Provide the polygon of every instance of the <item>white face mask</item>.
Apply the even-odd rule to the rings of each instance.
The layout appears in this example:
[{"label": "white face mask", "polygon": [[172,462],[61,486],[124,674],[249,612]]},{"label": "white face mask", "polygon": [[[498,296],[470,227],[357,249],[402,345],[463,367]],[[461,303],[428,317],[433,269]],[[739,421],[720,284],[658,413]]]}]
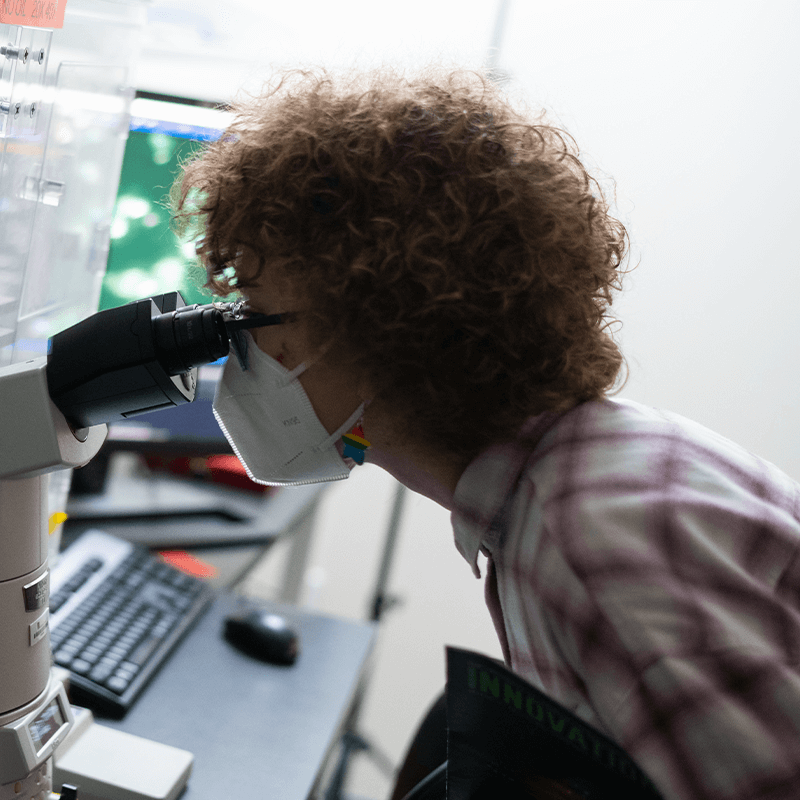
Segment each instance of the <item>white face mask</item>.
[{"label": "white face mask", "polygon": [[261,484],[283,486],[333,481],[347,478],[355,462],[341,456],[336,442],[361,418],[365,405],[361,404],[339,429],[330,435],[319,420],[298,378],[308,366],[304,363],[290,371],[258,348],[249,333],[244,333],[247,369],[243,369],[233,352],[229,357],[216,390],[213,409],[222,430],[251,479]]}]

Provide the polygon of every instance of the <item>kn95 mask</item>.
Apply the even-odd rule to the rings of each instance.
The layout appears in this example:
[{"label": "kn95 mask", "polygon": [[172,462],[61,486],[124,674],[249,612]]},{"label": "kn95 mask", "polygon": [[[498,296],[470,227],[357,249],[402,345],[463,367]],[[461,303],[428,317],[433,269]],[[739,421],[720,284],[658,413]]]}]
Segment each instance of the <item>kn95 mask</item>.
[{"label": "kn95 mask", "polygon": [[231,355],[228,359],[216,391],[212,409],[223,432],[251,479],[261,484],[283,486],[335,481],[347,478],[354,462],[340,454],[337,444],[344,434],[351,430],[363,413],[365,404],[361,404],[339,429],[329,434],[317,417],[312,405],[298,377],[309,366],[304,363],[290,371],[257,347],[249,333],[243,332],[245,359],[239,360]]}]

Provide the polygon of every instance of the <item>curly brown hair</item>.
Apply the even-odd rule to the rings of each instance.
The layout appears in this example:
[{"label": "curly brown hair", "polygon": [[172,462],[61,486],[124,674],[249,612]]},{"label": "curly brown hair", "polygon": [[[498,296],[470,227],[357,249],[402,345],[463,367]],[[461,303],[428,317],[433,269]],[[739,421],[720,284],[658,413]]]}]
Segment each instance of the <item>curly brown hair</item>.
[{"label": "curly brown hair", "polygon": [[197,247],[212,289],[222,295],[254,285],[257,274],[242,274],[241,253],[256,253],[260,271],[280,260],[282,278],[307,299],[311,337],[319,344],[334,337],[385,405],[415,436],[444,451],[471,456],[492,443],[513,438],[527,417],[545,411],[559,411],[604,395],[616,381],[624,360],[609,330],[612,289],[619,289],[628,240],[624,226],[611,215],[599,183],[583,167],[574,141],[566,132],[515,110],[498,87],[477,72],[424,72],[410,77],[384,71],[337,77],[324,71],[294,71],[281,75],[260,96],[235,105],[235,121],[223,137],[186,166],[174,192],[174,215],[182,229],[196,225],[203,235]]}]

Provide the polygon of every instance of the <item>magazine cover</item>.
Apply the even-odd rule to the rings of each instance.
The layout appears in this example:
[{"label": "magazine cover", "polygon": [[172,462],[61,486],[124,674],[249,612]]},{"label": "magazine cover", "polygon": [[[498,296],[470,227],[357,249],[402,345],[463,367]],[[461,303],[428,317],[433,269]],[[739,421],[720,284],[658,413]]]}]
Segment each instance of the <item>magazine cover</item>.
[{"label": "magazine cover", "polygon": [[446,770],[446,800],[619,800],[624,797],[639,800],[663,800],[651,781],[619,745],[496,661],[481,654],[451,647],[447,651],[447,684],[448,758]]}]

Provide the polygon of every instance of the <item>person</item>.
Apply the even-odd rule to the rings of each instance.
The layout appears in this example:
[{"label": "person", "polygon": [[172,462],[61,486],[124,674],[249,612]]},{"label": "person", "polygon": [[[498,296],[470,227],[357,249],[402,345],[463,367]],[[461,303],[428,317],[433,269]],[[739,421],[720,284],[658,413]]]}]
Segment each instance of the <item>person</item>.
[{"label": "person", "polygon": [[451,510],[456,547],[479,578],[481,552],[486,558],[484,592],[509,667],[625,748],[668,800],[796,798],[800,770],[800,487],[777,468],[702,426],[676,415],[615,397],[624,371],[611,307],[627,267],[628,236],[569,134],[512,102],[479,72],[430,70],[407,76],[384,70],[340,75],[318,70],[284,73],[260,95],[237,104],[231,128],[185,168],[174,193],[175,219],[184,235],[192,230],[213,291],[242,298],[244,313],[276,323],[251,328],[228,361],[214,405],[223,428],[254,479],[280,484],[343,478],[365,457],[406,485]]}]

